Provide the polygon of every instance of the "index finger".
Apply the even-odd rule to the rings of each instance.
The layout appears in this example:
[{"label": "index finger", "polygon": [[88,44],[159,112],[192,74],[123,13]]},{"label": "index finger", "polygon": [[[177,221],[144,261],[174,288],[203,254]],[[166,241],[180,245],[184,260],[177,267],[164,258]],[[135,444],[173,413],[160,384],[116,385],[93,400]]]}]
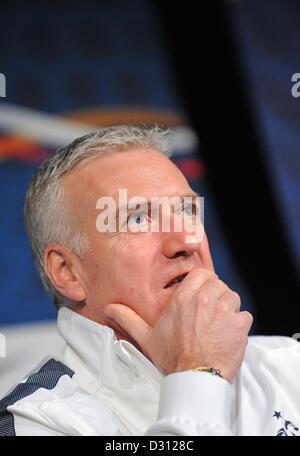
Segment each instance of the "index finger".
[{"label": "index finger", "polygon": [[152,327],[146,323],[135,311],[126,305],[116,303],[112,303],[105,306],[104,311],[105,315],[115,321],[126,333],[130,335],[135,342],[139,345],[144,353],[148,354],[148,345],[149,333]]},{"label": "index finger", "polygon": [[175,293],[180,293],[184,290],[188,295],[193,294],[201,288],[204,283],[212,279],[218,279],[218,275],[214,272],[204,268],[193,268],[188,274],[182,281],[178,287]]}]

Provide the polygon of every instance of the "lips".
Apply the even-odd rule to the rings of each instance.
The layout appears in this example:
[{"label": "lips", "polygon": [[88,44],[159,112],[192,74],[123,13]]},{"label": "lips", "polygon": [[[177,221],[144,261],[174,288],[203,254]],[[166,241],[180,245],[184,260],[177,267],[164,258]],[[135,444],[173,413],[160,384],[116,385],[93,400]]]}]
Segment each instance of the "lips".
[{"label": "lips", "polygon": [[182,280],[186,277],[188,273],[184,273],[184,274],[179,275],[175,277],[166,284],[164,288],[166,289],[167,288],[171,287],[171,286],[176,284],[182,282]]}]

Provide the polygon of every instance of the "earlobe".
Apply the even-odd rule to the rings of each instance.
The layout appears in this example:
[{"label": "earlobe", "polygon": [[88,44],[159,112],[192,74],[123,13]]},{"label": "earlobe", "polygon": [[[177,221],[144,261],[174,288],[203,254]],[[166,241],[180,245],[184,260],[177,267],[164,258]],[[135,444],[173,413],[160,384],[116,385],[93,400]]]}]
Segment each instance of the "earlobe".
[{"label": "earlobe", "polygon": [[73,280],[67,280],[64,285],[64,289],[63,294],[69,298],[75,301],[83,301],[86,299],[86,295],[82,287],[78,281],[77,279]]},{"label": "earlobe", "polygon": [[77,270],[80,266],[76,255],[64,246],[59,244],[49,244],[45,250],[44,259],[44,267],[47,275],[52,284],[59,292],[61,294],[74,301],[82,301],[86,299],[86,295],[79,273]]}]

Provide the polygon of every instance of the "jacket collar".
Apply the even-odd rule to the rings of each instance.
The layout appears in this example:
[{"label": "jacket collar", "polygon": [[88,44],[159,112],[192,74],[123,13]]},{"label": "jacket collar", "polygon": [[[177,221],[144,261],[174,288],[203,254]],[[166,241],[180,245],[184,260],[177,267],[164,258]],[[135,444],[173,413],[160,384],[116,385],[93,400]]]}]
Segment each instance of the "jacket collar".
[{"label": "jacket collar", "polygon": [[134,346],[130,342],[123,340],[118,340],[113,330],[108,327],[95,322],[82,316],[66,307],[62,307],[59,311],[58,316],[58,331],[72,350],[83,364],[85,364],[91,374],[96,377],[104,385],[112,387],[124,387],[129,387],[134,383],[145,382],[145,376],[158,393],[160,384],[163,377],[157,368]]}]

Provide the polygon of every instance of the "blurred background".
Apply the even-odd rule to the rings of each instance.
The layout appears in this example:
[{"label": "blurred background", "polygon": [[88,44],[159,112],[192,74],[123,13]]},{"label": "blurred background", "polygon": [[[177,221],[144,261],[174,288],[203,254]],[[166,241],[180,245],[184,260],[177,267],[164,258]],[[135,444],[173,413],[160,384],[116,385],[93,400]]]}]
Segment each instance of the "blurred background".
[{"label": "blurred background", "polygon": [[251,334],[273,334],[290,336],[300,332],[299,305],[300,251],[300,127],[300,100],[292,94],[293,74],[300,72],[300,2],[295,0],[272,0],[210,1],[173,3],[152,0],[50,1],[40,2],[29,0],[25,3],[12,1],[0,3],[0,71],[6,78],[6,96],[0,98],[0,333],[7,346],[0,351],[0,395],[4,393],[46,355],[61,349],[62,343],[56,332],[54,306],[43,289],[33,264],[23,225],[23,205],[26,188],[33,171],[44,159],[75,138],[105,125],[128,123],[158,124],[173,130],[173,160],[186,176],[192,187],[205,198],[205,224],[217,274],[242,297],[242,307],[255,315]]}]

